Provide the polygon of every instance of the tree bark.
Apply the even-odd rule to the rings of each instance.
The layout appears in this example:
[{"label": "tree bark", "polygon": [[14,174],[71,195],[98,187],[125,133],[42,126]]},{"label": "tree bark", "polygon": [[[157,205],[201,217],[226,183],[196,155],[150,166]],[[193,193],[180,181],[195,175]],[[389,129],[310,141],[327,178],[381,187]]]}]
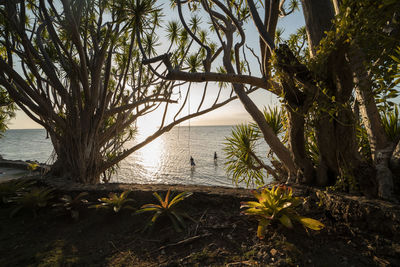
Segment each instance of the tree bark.
[{"label": "tree bark", "polygon": [[100,183],[100,177],[104,170],[102,169],[104,162],[99,148],[96,144],[96,142],[99,138],[94,138],[88,139],[84,137],[87,133],[83,132],[72,131],[64,134],[62,139],[56,138],[50,135],[58,158],[52,167],[52,172],[59,175],[72,178],[74,181],[86,184],[96,184]]},{"label": "tree bark", "polygon": [[310,53],[312,57],[316,55],[317,47],[322,39],[325,35],[325,31],[328,31],[332,29],[332,23],[331,21],[334,17],[334,13],[332,5],[331,0],[302,0],[303,11],[305,19]]},{"label": "tree bark", "polygon": [[315,181],[315,172],[314,167],[309,158],[307,157],[305,147],[305,123],[304,114],[299,110],[293,110],[290,106],[287,107],[289,119],[289,139],[288,137],[289,148],[292,154],[293,159],[298,168],[297,179],[298,177],[299,182],[307,184],[313,184]]},{"label": "tree bark", "polygon": [[334,6],[335,14],[339,14],[340,10],[340,7],[342,3],[342,0],[334,0],[332,1]]},{"label": "tree bark", "polygon": [[365,57],[359,47],[354,47],[354,46],[349,49],[349,58],[350,58],[354,81],[356,88],[356,98],[360,105],[361,120],[367,132],[372,158],[377,172],[376,174],[376,178],[378,186],[378,196],[385,199],[390,199],[394,190],[393,177],[392,172],[389,167],[392,154],[395,147],[389,140],[385,132],[381,119],[372,91],[372,83],[371,78],[366,69],[364,62]]}]

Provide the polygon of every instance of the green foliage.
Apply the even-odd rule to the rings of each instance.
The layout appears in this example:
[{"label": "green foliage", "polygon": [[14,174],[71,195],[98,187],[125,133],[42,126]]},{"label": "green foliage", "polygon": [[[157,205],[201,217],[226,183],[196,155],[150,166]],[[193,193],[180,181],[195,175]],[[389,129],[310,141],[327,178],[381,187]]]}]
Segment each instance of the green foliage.
[{"label": "green foliage", "polygon": [[33,180],[13,180],[9,181],[0,183],[0,199],[3,204],[8,203],[10,198],[16,196],[18,192],[21,192],[28,189],[29,188],[35,183]]},{"label": "green foliage", "polygon": [[17,213],[23,209],[30,210],[35,218],[37,215],[37,211],[41,208],[47,207],[49,201],[53,198],[53,189],[44,187],[33,187],[28,191],[18,191],[16,196],[9,199],[9,201],[17,205],[11,212],[10,217],[14,217]]},{"label": "green foliage", "polygon": [[[275,108],[267,107],[269,108],[264,108],[263,114],[266,121],[273,131],[277,136],[282,133],[283,133],[284,129],[284,121],[283,123],[284,114],[281,109],[277,108],[279,107],[273,107]],[[253,125],[256,126],[256,124]]]},{"label": "green foliage", "polygon": [[400,120],[399,111],[397,106],[395,106],[393,111],[389,111],[383,112],[382,117],[381,115],[382,123],[383,125],[387,136],[388,136],[391,141],[396,141],[400,135]]},{"label": "green foliage", "polygon": [[359,151],[362,157],[367,161],[371,162],[372,159],[370,146],[368,138],[368,135],[366,130],[363,126],[357,125],[356,128],[356,136],[358,143]]},{"label": "green foliage", "polygon": [[94,205],[93,205],[88,208],[105,209],[111,209],[116,213],[123,209],[129,209],[134,210],[134,208],[127,204],[133,202],[134,200],[128,197],[131,192],[132,191],[124,191],[119,195],[115,193],[110,193],[108,198],[106,197],[98,199],[98,201],[102,203]]},{"label": "green foliage", "polygon": [[295,208],[299,206],[304,202],[300,197],[294,197],[291,187],[281,186],[273,186],[271,189],[265,188],[260,193],[254,190],[252,193],[257,198],[258,202],[255,201],[241,202],[241,208],[247,208],[242,213],[246,215],[256,216],[259,222],[257,231],[257,235],[260,239],[264,238],[266,227],[274,221],[278,221],[286,227],[293,228],[293,221],[296,221],[302,224],[303,226],[313,230],[320,230],[324,228],[324,224],[314,219],[304,217],[299,215]]},{"label": "green foliage", "polygon": [[400,22],[396,19],[396,15],[395,11],[400,9],[400,1],[380,1],[370,0],[358,1],[344,0],[340,8],[340,14],[334,19],[335,30],[327,32],[326,37],[320,42],[320,46],[316,56],[311,63],[312,68],[319,77],[327,78],[330,74],[330,65],[332,53],[344,47],[350,47],[361,50],[363,54],[366,68],[371,74],[373,83],[371,88],[377,98],[378,105],[382,106],[393,104],[392,100],[397,97],[398,93],[395,88],[394,77],[397,68],[395,58],[393,58],[393,47],[398,46],[399,33],[391,32],[388,28],[398,28]]},{"label": "green foliage", "polygon": [[317,145],[316,134],[314,130],[312,129],[306,129],[305,137],[306,139],[305,146],[307,155],[311,160],[314,165],[317,166],[319,161],[319,150]]},{"label": "green foliage", "polygon": [[341,175],[337,177],[336,182],[333,186],[328,187],[328,189],[335,191],[350,192],[355,192],[359,191],[359,186],[355,178],[355,176],[344,168],[341,169],[343,170],[341,174]]},{"label": "green foliage", "polygon": [[86,192],[82,192],[73,198],[73,197],[69,195],[65,195],[60,198],[61,203],[57,203],[52,206],[55,207],[64,211],[65,212],[69,213],[71,217],[75,220],[79,220],[79,209],[81,208],[89,202],[85,199],[82,198],[85,196],[89,194]]},{"label": "green foliage", "polygon": [[[261,131],[256,123],[252,123],[249,125],[239,125],[234,127],[230,136],[225,138],[224,149],[227,160],[225,163],[228,174],[232,176],[232,180],[236,185],[242,182],[246,182],[247,186],[250,184],[263,185],[266,171],[265,164],[257,154],[256,151],[257,143],[261,138]],[[273,108],[269,107],[264,109],[263,114],[266,122],[277,136],[285,132],[285,114],[277,107]],[[272,156],[272,153],[267,156]]]},{"label": "green foliage", "polygon": [[[15,105],[11,99],[10,98],[6,90],[2,87],[0,87],[0,138],[7,129],[7,124],[11,118],[15,117]],[[1,50],[0,52],[0,58],[1,56]]]},{"label": "green foliage", "polygon": [[190,72],[194,73],[198,71],[196,70],[199,70],[201,66],[201,60],[199,59],[197,54],[193,54],[193,55],[188,56],[185,61],[186,64],[189,71]]},{"label": "green foliage", "polygon": [[400,82],[400,47],[398,47],[395,51],[396,55],[391,55],[391,57],[395,62],[397,65],[395,69],[396,74],[393,74],[392,78],[394,78],[394,85],[397,86]]},{"label": "green foliage", "polygon": [[178,21],[170,21],[167,26],[167,37],[170,42],[174,43],[178,41],[179,37],[179,32],[180,32],[182,27]]},{"label": "green foliage", "polygon": [[277,28],[275,32],[275,42],[278,44],[283,43],[283,40],[284,42],[282,35],[283,37],[284,29],[282,28]]},{"label": "green foliage", "polygon": [[309,60],[308,46],[307,39],[307,34],[305,26],[298,28],[295,33],[290,35],[288,41],[287,39],[285,43],[289,46],[290,49],[294,54],[300,62],[305,63]]},{"label": "green foliage", "polygon": [[247,186],[251,183],[254,183],[260,185],[264,184],[264,177],[262,163],[257,155],[255,151],[256,145],[256,141],[260,139],[260,132],[254,127],[250,125],[242,125],[234,126],[230,137],[226,137],[226,142],[224,142],[224,150],[227,160],[225,163],[228,174],[232,176],[232,180],[236,185],[242,182],[246,182]]},{"label": "green foliage", "polygon": [[169,188],[165,198],[161,195],[156,192],[153,193],[153,196],[158,200],[159,204],[146,204],[141,207],[136,213],[150,212],[154,213],[146,225],[144,231],[153,227],[156,222],[158,218],[165,216],[169,218],[173,225],[175,231],[180,232],[187,227],[184,221],[183,217],[189,217],[184,213],[180,212],[176,209],[176,205],[181,202],[188,197],[193,194],[190,192],[183,192],[173,197]]}]

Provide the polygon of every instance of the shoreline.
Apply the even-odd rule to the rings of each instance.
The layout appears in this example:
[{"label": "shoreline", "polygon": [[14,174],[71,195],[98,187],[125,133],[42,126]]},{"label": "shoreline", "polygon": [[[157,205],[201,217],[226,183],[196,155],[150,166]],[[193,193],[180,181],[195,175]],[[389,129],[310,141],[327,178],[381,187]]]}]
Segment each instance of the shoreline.
[{"label": "shoreline", "polygon": [[170,189],[174,191],[188,191],[196,193],[200,193],[220,195],[226,195],[238,197],[252,197],[251,189],[241,188],[234,188],[219,186],[194,185],[172,184],[161,184],[157,183],[153,184],[121,183],[112,183],[92,185],[86,185],[78,183],[59,177],[52,176],[41,179],[44,183],[52,187],[65,191],[87,191],[91,192],[108,191],[124,191],[129,190],[133,192],[166,191]]}]

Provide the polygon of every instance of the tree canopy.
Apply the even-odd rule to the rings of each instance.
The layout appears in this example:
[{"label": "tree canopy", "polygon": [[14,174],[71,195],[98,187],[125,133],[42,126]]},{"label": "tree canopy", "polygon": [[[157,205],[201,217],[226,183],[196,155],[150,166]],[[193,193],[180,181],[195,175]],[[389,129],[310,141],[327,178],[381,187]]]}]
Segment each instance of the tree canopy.
[{"label": "tree canopy", "polygon": [[[342,184],[347,191],[351,183],[358,186],[367,194],[390,198],[398,177],[395,160],[399,137],[397,133],[390,141],[387,129],[387,121],[398,124],[398,119],[393,112],[393,98],[397,96],[394,79],[399,70],[393,59],[393,51],[399,44],[399,24],[398,15],[399,3],[395,1],[322,1],[301,0],[306,26],[286,41],[281,42],[281,31],[276,28],[279,18],[289,15],[299,6],[298,1],[233,1],[177,1],[170,1],[176,7],[181,23],[185,28],[191,41],[196,43],[204,53],[200,54],[203,66],[201,73],[193,73],[175,67],[172,63],[173,56],[167,53],[153,58],[147,62],[163,62],[168,72],[163,79],[196,82],[216,81],[229,84],[255,122],[256,129],[271,149],[273,170],[251,152],[251,144],[246,141],[254,139],[254,131],[239,128],[230,140],[231,150],[229,167],[241,174],[246,173],[242,168],[264,168],[271,174],[285,174],[291,180],[309,184],[328,185]],[[247,86],[256,86],[276,95],[280,99],[285,117],[284,124],[286,135],[277,135],[270,120],[254,103],[245,92]],[[190,20],[199,16],[209,27],[209,38],[203,38],[202,32],[189,28]],[[259,44],[256,48],[249,43],[249,36],[246,31],[250,26],[258,31]],[[254,72],[254,64],[249,64],[248,57],[255,57],[258,63]],[[241,150],[239,146],[247,143],[248,149]],[[193,18],[182,15],[191,13]],[[388,120],[393,115],[394,120]]]},{"label": "tree canopy", "polygon": [[[0,47],[3,52],[0,61],[0,85],[8,92],[15,102],[30,118],[44,127],[50,135],[58,160],[51,166],[54,174],[71,176],[76,181],[86,183],[99,183],[101,175],[104,181],[108,181],[120,161],[177,124],[222,106],[236,98],[234,95],[217,97],[208,105],[201,103],[195,111],[190,111],[185,115],[179,113],[190,104],[187,101],[191,86],[180,88],[185,84],[163,79],[162,66],[141,65],[142,60],[156,55],[158,42],[156,33],[162,22],[162,11],[154,0],[120,1],[89,0],[83,1],[22,0],[20,1],[0,1],[0,16],[1,22]],[[163,114],[158,128],[144,140],[128,147],[126,142],[134,138],[136,130],[135,123],[138,118],[157,110]],[[171,24],[170,47],[177,43],[179,52],[185,53],[191,45],[185,41],[186,31],[177,32]],[[177,63],[194,71],[193,61],[182,60]],[[202,97],[206,98],[206,88]]]}]

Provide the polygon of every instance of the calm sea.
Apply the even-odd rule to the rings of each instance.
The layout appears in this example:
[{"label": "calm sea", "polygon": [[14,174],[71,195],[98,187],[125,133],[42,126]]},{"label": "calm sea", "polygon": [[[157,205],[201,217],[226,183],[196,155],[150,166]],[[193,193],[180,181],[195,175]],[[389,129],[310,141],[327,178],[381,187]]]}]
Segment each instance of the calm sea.
[{"label": "calm sea", "polygon": [[[222,186],[235,187],[225,170],[224,161],[223,144],[225,137],[230,135],[232,126],[197,126],[193,127],[180,126],[173,129],[134,153],[120,163],[120,169],[117,174],[113,176],[112,182],[135,183],[187,184]],[[52,163],[53,148],[50,139],[46,139],[46,133],[44,129],[32,129],[28,130],[8,130],[0,140],[0,153],[5,159],[20,160],[36,160],[43,163]],[[195,168],[191,168],[189,159],[191,155],[194,159],[196,164]],[[265,155],[267,146],[260,146],[260,153]],[[137,139],[140,140],[145,137],[139,132]],[[214,161],[214,151],[218,156],[218,160]]]}]

